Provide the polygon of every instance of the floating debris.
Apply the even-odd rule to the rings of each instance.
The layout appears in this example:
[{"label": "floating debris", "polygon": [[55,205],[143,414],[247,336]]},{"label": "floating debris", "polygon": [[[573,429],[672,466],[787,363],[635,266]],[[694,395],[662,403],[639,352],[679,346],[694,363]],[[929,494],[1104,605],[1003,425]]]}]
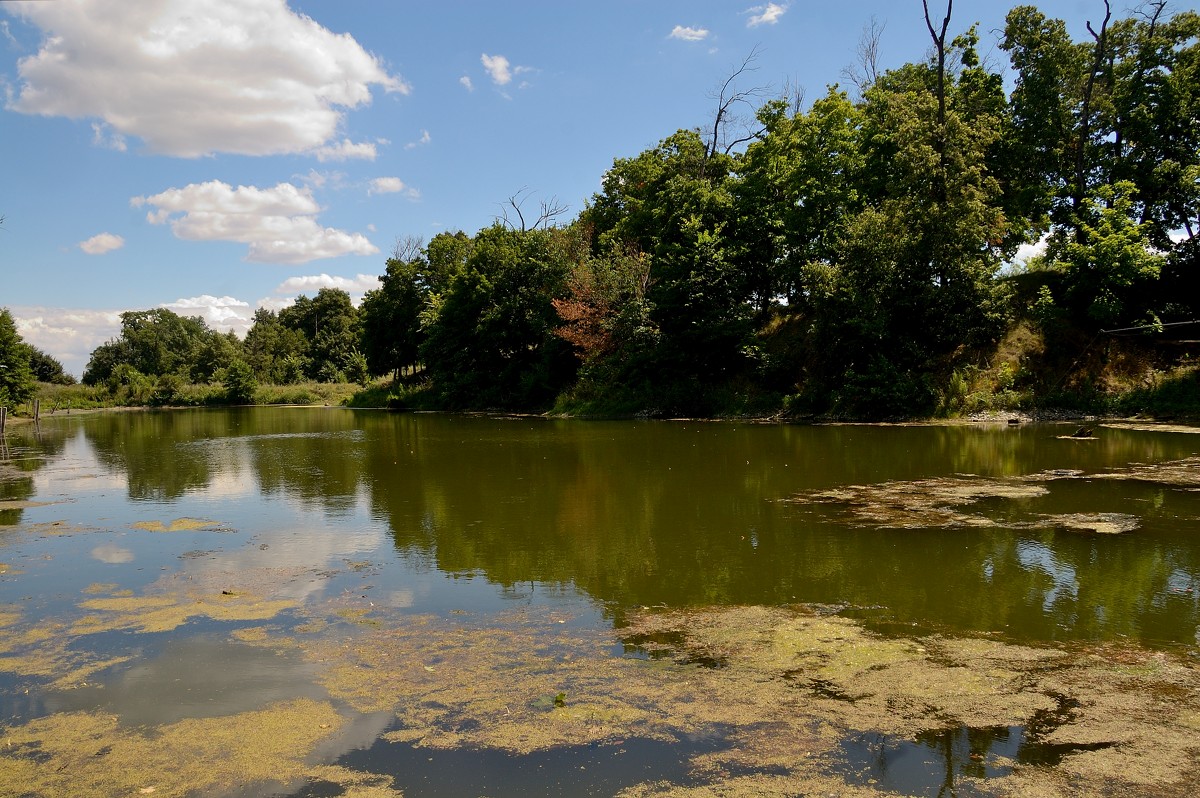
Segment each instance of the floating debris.
[{"label": "floating debris", "polygon": [[1044,523],[1063,530],[1089,533],[1115,535],[1135,531],[1140,527],[1140,519],[1132,515],[1116,513],[1078,513],[1043,516]]},{"label": "floating debris", "polygon": [[231,532],[232,528],[222,523],[203,519],[187,518],[179,518],[166,523],[157,520],[153,521],[141,521],[130,524],[132,528],[146,531],[162,533],[167,532],[198,531]]},{"label": "floating debris", "polygon": [[997,522],[985,516],[963,512],[959,508],[973,504],[983,499],[1007,499],[1012,500],[1036,498],[1047,493],[1047,488],[1027,480],[1003,480],[972,476],[962,476],[910,481],[895,481],[871,485],[855,485],[794,496],[789,501],[808,503],[845,505],[857,521],[864,524],[907,528],[977,526],[997,526]]}]

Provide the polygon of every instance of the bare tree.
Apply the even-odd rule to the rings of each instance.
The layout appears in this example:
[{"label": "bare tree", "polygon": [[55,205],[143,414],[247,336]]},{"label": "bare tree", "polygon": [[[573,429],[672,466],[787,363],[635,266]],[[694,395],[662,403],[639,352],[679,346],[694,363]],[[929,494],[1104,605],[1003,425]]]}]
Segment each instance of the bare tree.
[{"label": "bare tree", "polygon": [[[736,84],[740,78],[759,69],[755,64],[762,50],[756,45],[749,55],[734,69],[717,90],[709,95],[717,104],[709,139],[706,157],[711,159],[719,150],[727,154],[735,147],[760,135],[762,130],[752,128],[738,112],[742,106],[754,107],[752,100],[762,97],[769,90],[769,86],[761,85],[745,89],[737,89]],[[732,135],[730,130],[736,127],[741,129]]]},{"label": "bare tree", "polygon": [[501,206],[501,212],[497,219],[512,230],[524,232],[542,227],[550,227],[558,217],[567,212],[570,208],[567,204],[559,202],[555,196],[540,201],[537,215],[531,224],[526,219],[523,206],[532,190],[524,187],[513,195],[509,196]]},{"label": "bare tree", "polygon": [[879,21],[877,17],[872,16],[869,22],[863,27],[856,53],[857,62],[842,69],[842,76],[856,86],[860,95],[877,82],[879,75],[879,50],[882,37],[886,24]]},{"label": "bare tree", "polygon": [[[1091,133],[1091,106],[1096,88],[1096,79],[1102,73],[1107,56],[1107,34],[1112,12],[1109,0],[1104,0],[1106,13],[1098,33],[1094,29],[1090,20],[1085,24],[1096,43],[1092,63],[1090,64],[1080,110],[1080,132],[1076,142],[1074,186],[1072,188],[1072,207],[1077,214],[1082,207],[1086,191],[1086,149]],[[1077,235],[1082,236],[1081,228]]]},{"label": "bare tree", "polygon": [[936,31],[930,16],[928,0],[922,0],[925,20],[934,45],[937,57],[937,75],[938,123],[939,129],[944,128],[945,122],[946,98],[945,86],[947,50],[946,45],[946,36],[952,13],[953,0],[948,0],[946,14],[942,22],[940,32]]},{"label": "bare tree", "polygon": [[410,262],[419,258],[424,248],[424,240],[421,236],[408,235],[401,237],[397,237],[393,245],[390,259],[404,263]]},{"label": "bare tree", "polygon": [[788,109],[792,116],[797,116],[803,112],[806,95],[806,89],[798,82],[789,77],[785,81],[780,94],[780,99],[784,100],[787,104]]}]

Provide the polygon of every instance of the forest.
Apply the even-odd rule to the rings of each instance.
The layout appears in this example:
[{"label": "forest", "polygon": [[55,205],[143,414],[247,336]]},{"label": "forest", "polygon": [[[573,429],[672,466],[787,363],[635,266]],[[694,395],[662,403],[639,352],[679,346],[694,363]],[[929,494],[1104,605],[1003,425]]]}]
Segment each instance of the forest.
[{"label": "forest", "polygon": [[[128,403],[173,404],[190,384],[220,385],[219,401],[251,402],[264,385],[349,382],[364,386],[357,403],[451,409],[509,409],[583,414],[704,416],[737,413],[825,418],[895,419],[1047,405],[1133,410],[1156,389],[1200,396],[1192,346],[1200,316],[1200,15],[1153,0],[1118,18],[1105,0],[1080,40],[1032,6],[1017,6],[1007,16],[996,56],[980,57],[980,32],[926,10],[929,49],[897,70],[877,68],[879,27],[869,27],[845,82],[810,100],[797,90],[769,98],[755,86],[753,52],[716,92],[710,125],[678,130],[637,156],[616,158],[596,193],[572,219],[558,202],[519,191],[492,225],[473,233],[443,232],[428,240],[399,238],[379,282],[357,308],[345,292],[326,288],[278,312],[259,309],[244,340],[163,308],[123,313],[121,335],[94,350],[82,380]],[[0,375],[0,396],[21,399],[11,369]],[[1017,261],[1018,248],[1036,244],[1036,255]]]}]

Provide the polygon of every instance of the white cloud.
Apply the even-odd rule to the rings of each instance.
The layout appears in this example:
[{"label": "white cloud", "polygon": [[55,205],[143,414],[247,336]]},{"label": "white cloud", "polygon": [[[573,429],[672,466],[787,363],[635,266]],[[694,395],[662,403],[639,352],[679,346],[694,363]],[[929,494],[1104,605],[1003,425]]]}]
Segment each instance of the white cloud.
[{"label": "white cloud", "polygon": [[233,187],[219,180],[172,189],[147,197],[133,197],[130,203],[135,207],[150,206],[156,209],[147,212],[147,220],[154,224],[169,223],[176,238],[195,241],[230,241],[249,245],[247,261],[296,264],[350,254],[365,255],[378,253],[378,249],[363,235],[320,226],[315,218],[320,209],[309,190],[284,182],[266,190],[251,186]]},{"label": "white cloud", "polygon": [[474,87],[473,82],[469,76],[465,75],[459,78],[459,83],[463,86],[470,92],[474,92]]},{"label": "white cloud", "polygon": [[133,552],[129,549],[124,548],[112,543],[107,543],[94,547],[91,552],[91,556],[101,562],[108,564],[120,564],[132,562],[135,557]]},{"label": "white cloud", "polygon": [[294,304],[295,302],[295,297],[280,298],[276,297],[266,297],[261,299],[256,303],[256,307],[266,309],[277,313],[281,310]]},{"label": "white cloud", "polygon": [[381,177],[370,180],[369,194],[380,194],[397,193],[404,190],[405,185],[401,179],[396,177]]},{"label": "white cloud", "polygon": [[192,158],[218,152],[258,155],[315,151],[333,139],[348,110],[370,103],[372,87],[406,94],[411,88],[400,78],[389,74],[382,63],[347,34],[336,34],[291,9],[281,0],[211,0],[201,6],[186,0],[165,0],[115,3],[104,0],[76,0],[70,3],[21,3],[11,8],[45,32],[39,52],[18,61],[19,86],[7,107],[28,114],[98,119],[114,131],[111,137],[138,136],[151,152]]},{"label": "white cloud", "polygon": [[232,331],[243,337],[252,325],[253,319],[253,310],[249,303],[229,296],[219,297],[208,295],[202,295],[197,297],[182,298],[170,303],[165,303],[161,306],[183,316],[200,316],[214,329],[223,333]]},{"label": "white cloud", "polygon": [[496,85],[506,85],[512,80],[512,72],[510,64],[507,58],[501,55],[491,56],[485,53],[481,55],[481,63]]},{"label": "white cloud", "polygon": [[746,13],[752,14],[747,22],[747,27],[756,27],[763,24],[775,25],[783,15],[789,9],[787,4],[768,3],[764,6],[758,6],[748,9]]},{"label": "white cloud", "polygon": [[344,138],[341,142],[316,148],[312,152],[320,162],[337,161],[343,161],[351,159],[375,160],[377,155],[376,144],[368,142],[356,143]]},{"label": "white cloud", "polygon": [[24,340],[60,361],[68,372],[80,377],[95,347],[120,334],[120,310],[86,310],[33,306],[14,306],[10,308],[18,331]]},{"label": "white cloud", "polygon": [[[374,275],[359,274],[352,278],[323,274],[317,275],[292,277],[286,280],[274,289],[276,295],[296,294],[314,294],[322,288],[343,289],[353,297],[361,298],[367,291],[377,289],[380,285],[379,277]],[[268,300],[262,300],[259,305],[263,305]],[[290,305],[291,300],[285,304]]]},{"label": "white cloud", "polygon": [[1013,258],[1014,262],[1024,264],[1034,257],[1045,255],[1047,248],[1048,240],[1047,236],[1042,236],[1039,241],[1032,244],[1023,244],[1018,247]]},{"label": "white cloud", "polygon": [[125,242],[122,236],[105,232],[96,235],[78,244],[79,248],[88,255],[99,255],[122,248]]},{"label": "white cloud", "polygon": [[709,30],[702,28],[695,28],[676,25],[668,37],[685,41],[700,41],[706,39],[709,35]]},{"label": "white cloud", "polygon": [[431,141],[431,136],[428,130],[422,129],[420,138],[416,141],[407,143],[404,148],[407,150],[413,149],[419,146],[428,145]]}]

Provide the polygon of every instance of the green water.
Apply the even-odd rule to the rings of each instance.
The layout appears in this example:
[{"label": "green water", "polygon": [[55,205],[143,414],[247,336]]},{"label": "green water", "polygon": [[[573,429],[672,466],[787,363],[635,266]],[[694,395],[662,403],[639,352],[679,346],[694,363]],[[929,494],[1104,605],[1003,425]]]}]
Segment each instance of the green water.
[{"label": "green water", "polygon": [[[77,616],[81,590],[98,583],[138,593],[169,578],[185,580],[246,571],[283,574],[263,592],[304,604],[352,594],[394,613],[496,612],[515,606],[570,607],[576,625],[610,629],[631,608],[756,604],[830,605],[885,632],[993,635],[1027,644],[1134,639],[1152,647],[1189,648],[1197,645],[1200,491],[1151,479],[1105,479],[1132,466],[1168,463],[1200,454],[1200,434],[1097,428],[1094,441],[1062,440],[1075,426],[800,426],[722,422],[612,422],[377,412],[324,408],[143,412],[54,418],[9,432],[2,458],[0,513],[0,605],[52,620]],[[197,618],[165,635],[144,635],[131,662],[96,677],[101,687],[62,695],[30,678],[0,676],[0,725],[71,709],[103,707],[146,724],[233,711],[278,697],[315,694],[307,664],[235,650],[213,637],[217,623]],[[829,489],[967,475],[1006,480],[1058,470],[1074,478],[1041,480],[1042,495],[1016,499],[983,497],[964,509],[995,523],[942,526],[869,524],[842,505],[814,502],[811,497]],[[1137,527],[1122,535],[1091,534],[1036,520],[1064,514],[1119,514]],[[205,518],[218,528],[155,535],[139,531],[135,523]],[[102,644],[125,653],[128,634]],[[363,730],[364,745],[387,724]]]}]

